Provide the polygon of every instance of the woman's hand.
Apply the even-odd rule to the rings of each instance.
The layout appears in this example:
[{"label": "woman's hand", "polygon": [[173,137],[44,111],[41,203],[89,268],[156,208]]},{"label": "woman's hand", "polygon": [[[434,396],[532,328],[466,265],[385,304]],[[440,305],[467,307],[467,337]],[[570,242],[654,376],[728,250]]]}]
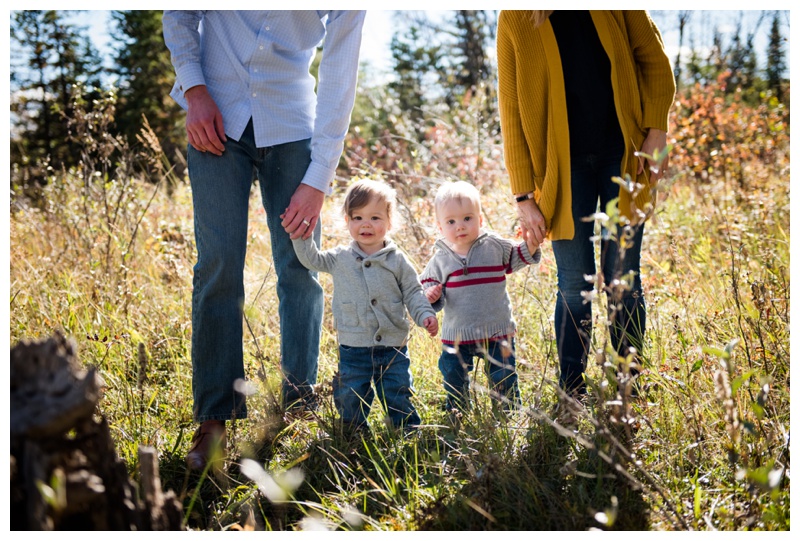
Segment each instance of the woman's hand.
[{"label": "woman's hand", "polygon": [[517,210],[522,232],[522,237],[528,242],[529,246],[534,243],[537,247],[544,243],[547,232],[547,228],[545,220],[536,202],[532,199],[528,199],[517,203]]},{"label": "woman's hand", "polygon": [[[650,128],[646,137],[642,144],[641,153],[653,157],[657,150],[660,158],[666,147],[666,141],[667,135],[665,131],[654,128]],[[639,165],[637,174],[641,174],[644,169],[645,160],[650,171],[650,181],[654,182],[661,178],[669,163],[669,155],[666,153],[660,163],[642,156],[639,157]]]}]

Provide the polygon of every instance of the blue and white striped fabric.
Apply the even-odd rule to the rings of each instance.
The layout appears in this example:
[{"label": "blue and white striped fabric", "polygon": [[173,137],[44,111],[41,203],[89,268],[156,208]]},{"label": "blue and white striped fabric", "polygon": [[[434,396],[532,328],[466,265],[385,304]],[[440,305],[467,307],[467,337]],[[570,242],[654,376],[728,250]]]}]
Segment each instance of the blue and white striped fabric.
[{"label": "blue and white striped fabric", "polygon": [[[222,113],[226,135],[237,141],[240,137],[252,117],[257,147],[264,147],[311,138],[311,163],[302,182],[330,194],[354,102],[364,11],[165,11],[163,17],[164,38],[171,54],[177,77],[171,95],[184,109],[188,108],[183,92],[197,85],[205,85]],[[315,80],[309,73],[309,66],[322,39],[325,38],[317,94],[313,93]]]}]

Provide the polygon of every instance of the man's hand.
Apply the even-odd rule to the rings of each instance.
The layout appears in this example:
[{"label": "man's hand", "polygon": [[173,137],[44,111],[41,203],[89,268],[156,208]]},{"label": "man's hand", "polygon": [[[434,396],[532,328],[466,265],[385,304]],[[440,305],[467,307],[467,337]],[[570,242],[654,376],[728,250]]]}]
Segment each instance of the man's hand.
[{"label": "man's hand", "polygon": [[433,316],[429,316],[423,320],[423,325],[424,327],[431,337],[435,337],[438,332],[438,322],[437,318]]},{"label": "man's hand", "polygon": [[442,284],[438,284],[425,290],[425,295],[429,303],[433,304],[439,300],[441,296],[442,288]]},{"label": "man's hand", "polygon": [[222,115],[213,99],[208,92],[205,85],[198,85],[186,91],[185,96],[188,103],[186,122],[186,127],[189,143],[197,150],[201,152],[209,152],[220,157],[224,150],[225,135]]},{"label": "man's hand", "polygon": [[323,192],[305,184],[300,184],[293,195],[287,208],[280,216],[282,219],[281,225],[290,236],[291,240],[301,237],[305,240],[311,236],[318,221],[325,197]]},{"label": "man's hand", "polygon": [[[646,154],[649,156],[654,156],[656,150],[661,154],[666,147],[666,132],[662,130],[654,128],[650,128],[646,137],[642,144],[641,153]],[[667,153],[659,164],[654,161],[640,156],[637,174],[641,174],[644,170],[645,160],[650,170],[650,181],[654,182],[662,177],[669,164],[669,156]]]}]

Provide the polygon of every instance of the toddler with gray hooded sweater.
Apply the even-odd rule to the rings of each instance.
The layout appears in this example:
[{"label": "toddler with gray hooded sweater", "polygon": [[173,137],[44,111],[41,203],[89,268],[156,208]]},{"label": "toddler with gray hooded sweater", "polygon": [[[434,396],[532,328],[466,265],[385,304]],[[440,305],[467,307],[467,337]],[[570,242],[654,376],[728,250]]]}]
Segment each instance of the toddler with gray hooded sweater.
[{"label": "toddler with gray hooded sweater", "polygon": [[463,411],[469,407],[469,374],[473,369],[473,357],[484,359],[486,372],[491,384],[491,396],[507,410],[515,409],[520,401],[514,353],[514,338],[516,327],[506,286],[506,275],[539,261],[542,255],[535,239],[530,234],[525,241],[515,242],[483,230],[480,196],[477,188],[465,181],[444,183],[437,191],[434,202],[437,226],[443,237],[435,242],[436,251],[420,277],[427,297],[436,310],[444,310],[442,329],[443,351],[438,362],[447,396],[446,409]]},{"label": "toddler with gray hooded sweater", "polygon": [[331,274],[333,279],[332,311],[339,344],[339,367],[333,383],[335,405],[346,428],[364,428],[376,392],[393,425],[410,428],[420,423],[420,419],[411,401],[413,379],[406,345],[410,328],[406,312],[433,337],[438,333],[438,322],[434,311],[422,290],[417,273],[407,257],[387,236],[391,230],[397,195],[391,187],[380,181],[362,179],[351,185],[346,193],[343,212],[353,242],[321,252],[312,239],[293,239],[293,246],[301,263],[309,269]]}]

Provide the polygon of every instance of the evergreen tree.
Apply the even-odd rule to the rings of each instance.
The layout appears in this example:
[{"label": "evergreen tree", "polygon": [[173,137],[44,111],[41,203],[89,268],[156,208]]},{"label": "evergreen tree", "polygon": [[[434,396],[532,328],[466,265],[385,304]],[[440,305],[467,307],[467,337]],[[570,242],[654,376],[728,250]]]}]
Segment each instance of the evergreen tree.
[{"label": "evergreen tree", "polygon": [[781,102],[783,101],[783,77],[786,67],[784,44],[785,40],[781,34],[780,21],[780,12],[776,11],[773,15],[769,37],[765,75],[768,87]]},{"label": "evergreen tree", "polygon": [[707,81],[707,74],[709,70],[707,62],[701,55],[699,50],[695,45],[695,41],[693,37],[690,37],[690,50],[689,57],[685,65],[686,73],[685,77],[689,86],[693,86],[695,84],[705,84]]},{"label": "evergreen tree", "polygon": [[730,73],[727,78],[726,92],[731,93],[742,87],[746,83],[745,79],[744,68],[746,59],[747,51],[743,44],[741,34],[741,22],[740,22],[733,37],[727,56],[727,66]]},{"label": "evergreen tree", "polygon": [[462,95],[470,91],[474,92],[482,84],[494,78],[494,72],[488,60],[487,50],[494,38],[494,31],[495,23],[492,12],[480,10],[457,10],[455,14],[455,24],[457,40],[454,49],[455,82],[458,87],[457,92]]},{"label": "evergreen tree", "polygon": [[431,81],[436,85],[431,84],[424,90],[424,100],[438,99],[449,109],[461,107],[465,98],[470,99],[479,90],[486,96],[484,117],[494,118],[496,87],[494,69],[487,52],[494,46],[494,33],[496,13],[477,10],[461,10],[452,12],[452,16],[436,22],[424,15],[405,14],[406,24],[399,24],[393,40],[393,52],[396,70],[405,72],[406,81],[399,85],[411,90],[422,81]]},{"label": "evergreen tree", "polygon": [[478,94],[483,101],[480,108],[484,120],[496,122],[496,79],[495,70],[489,60],[488,53],[489,48],[494,46],[496,22],[496,12],[481,10],[458,10],[455,15],[455,24],[457,39],[454,49],[455,83],[454,90],[458,96],[470,99]]},{"label": "evergreen tree", "polygon": [[184,161],[180,154],[186,147],[185,118],[182,110],[170,96],[175,77],[168,50],[164,42],[162,28],[162,11],[144,10],[112,11],[115,28],[114,36],[118,45],[115,49],[116,72],[119,77],[117,127],[132,146],[136,145],[144,125],[145,118],[158,139],[166,157],[182,174]]},{"label": "evergreen tree", "polygon": [[765,12],[762,12],[753,27],[743,39],[742,34],[743,12],[740,12],[740,18],[727,55],[727,67],[729,74],[726,81],[726,93],[740,92],[743,99],[752,102],[757,101],[760,92],[764,87],[763,81],[757,75],[757,57],[754,44],[756,34],[764,18]]},{"label": "evergreen tree", "polygon": [[441,59],[441,45],[430,44],[428,40],[421,39],[421,28],[415,21],[411,20],[405,31],[396,31],[391,40],[390,48],[394,64],[395,80],[389,83],[389,89],[397,101],[399,109],[415,124],[423,117],[422,108],[426,101],[426,80],[430,82],[431,74],[435,74]]},{"label": "evergreen tree", "polygon": [[715,27],[713,37],[713,43],[706,62],[710,69],[711,77],[715,78],[726,69],[727,63],[723,49],[723,38],[721,33],[717,27]]},{"label": "evergreen tree", "polygon": [[44,175],[41,168],[47,163],[56,168],[68,168],[77,164],[80,158],[77,142],[72,140],[70,130],[73,100],[86,93],[89,104],[99,87],[100,60],[87,37],[85,29],[69,24],[65,17],[68,12],[51,10],[13,11],[11,29],[12,51],[11,81],[12,85],[11,107],[13,124],[11,142],[12,181],[25,182],[32,179],[43,182]]},{"label": "evergreen tree", "polygon": [[679,33],[678,50],[674,65],[674,74],[678,91],[680,89],[682,81],[682,71],[681,56],[687,24],[691,18],[692,12],[691,10],[683,10],[678,12],[678,27]]}]

